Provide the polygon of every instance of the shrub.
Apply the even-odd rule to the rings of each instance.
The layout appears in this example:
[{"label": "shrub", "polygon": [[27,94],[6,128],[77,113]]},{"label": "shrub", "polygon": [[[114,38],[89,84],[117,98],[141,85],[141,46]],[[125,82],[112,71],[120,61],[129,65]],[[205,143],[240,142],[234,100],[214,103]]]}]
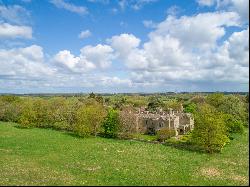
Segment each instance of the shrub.
[{"label": "shrub", "polygon": [[91,103],[93,104],[84,105],[80,107],[77,111],[76,116],[76,122],[74,126],[74,131],[77,135],[82,136],[97,135],[101,130],[101,125],[106,115],[106,111],[104,107],[98,103],[96,102]]},{"label": "shrub", "polygon": [[168,139],[176,135],[176,134],[175,130],[166,128],[161,128],[163,129],[158,130],[156,134],[156,136],[157,140],[163,142]]},{"label": "shrub", "polygon": [[1,121],[18,122],[18,119],[20,115],[21,109],[21,104],[22,100],[19,97],[6,95],[7,96],[0,96],[0,119]]},{"label": "shrub", "polygon": [[108,112],[108,114],[102,126],[104,131],[103,133],[104,137],[112,138],[116,138],[117,136],[119,124],[119,115],[117,110],[111,109]]},{"label": "shrub", "polygon": [[34,105],[32,100],[28,99],[24,102],[23,102],[20,116],[19,121],[20,126],[26,128],[32,127],[36,126],[37,117],[36,113],[34,109]]},{"label": "shrub", "polygon": [[227,128],[228,133],[243,133],[244,131],[244,123],[242,121],[235,119],[232,115],[228,114],[224,115],[225,124]]}]

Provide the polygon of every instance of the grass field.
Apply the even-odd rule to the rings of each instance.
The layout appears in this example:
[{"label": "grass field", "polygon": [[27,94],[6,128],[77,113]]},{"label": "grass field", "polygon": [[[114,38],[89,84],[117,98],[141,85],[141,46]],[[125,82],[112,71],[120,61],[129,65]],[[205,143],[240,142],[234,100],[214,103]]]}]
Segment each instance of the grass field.
[{"label": "grass field", "polygon": [[154,144],[125,140],[118,140],[99,138],[79,138],[65,132],[61,132],[47,129],[24,129],[16,128],[14,124],[0,122],[0,185],[248,185],[249,166],[248,131],[243,135],[235,135],[235,139],[228,145],[224,149],[221,154],[210,155],[178,149],[159,144]]}]

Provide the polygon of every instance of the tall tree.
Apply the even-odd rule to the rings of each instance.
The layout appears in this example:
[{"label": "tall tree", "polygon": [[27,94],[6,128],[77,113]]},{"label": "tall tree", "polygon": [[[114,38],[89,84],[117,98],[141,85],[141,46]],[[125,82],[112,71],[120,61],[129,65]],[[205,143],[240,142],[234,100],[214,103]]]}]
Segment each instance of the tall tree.
[{"label": "tall tree", "polygon": [[229,140],[227,136],[227,130],[225,126],[223,115],[215,110],[215,108],[207,104],[202,104],[204,105],[199,106],[194,116],[195,118],[195,126],[192,135],[192,142],[198,145],[208,152],[208,153],[212,153],[215,151],[220,151],[223,147]]}]

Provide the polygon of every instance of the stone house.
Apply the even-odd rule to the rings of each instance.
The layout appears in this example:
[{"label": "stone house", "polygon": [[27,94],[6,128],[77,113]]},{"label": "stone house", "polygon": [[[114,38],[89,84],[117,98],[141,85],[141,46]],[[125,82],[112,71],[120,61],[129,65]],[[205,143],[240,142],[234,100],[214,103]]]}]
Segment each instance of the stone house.
[{"label": "stone house", "polygon": [[194,121],[192,115],[188,113],[184,113],[183,110],[178,111],[174,111],[171,109],[169,109],[169,112],[163,112],[161,108],[155,113],[151,113],[144,108],[140,108],[138,112],[139,113],[134,114],[136,115],[136,129],[138,133],[150,134],[154,134],[159,130],[163,128],[165,128],[175,130],[175,135],[181,135],[186,133],[194,128]]}]

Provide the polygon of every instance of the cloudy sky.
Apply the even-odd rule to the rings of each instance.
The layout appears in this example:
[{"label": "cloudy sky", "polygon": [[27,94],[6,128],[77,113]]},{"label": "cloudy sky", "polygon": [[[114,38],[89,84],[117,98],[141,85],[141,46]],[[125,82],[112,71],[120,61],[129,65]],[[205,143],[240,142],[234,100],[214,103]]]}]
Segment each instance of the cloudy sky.
[{"label": "cloudy sky", "polygon": [[150,92],[182,91],[248,91],[249,81],[249,0],[98,0],[0,0],[0,93],[6,92],[17,93],[58,92]]}]

